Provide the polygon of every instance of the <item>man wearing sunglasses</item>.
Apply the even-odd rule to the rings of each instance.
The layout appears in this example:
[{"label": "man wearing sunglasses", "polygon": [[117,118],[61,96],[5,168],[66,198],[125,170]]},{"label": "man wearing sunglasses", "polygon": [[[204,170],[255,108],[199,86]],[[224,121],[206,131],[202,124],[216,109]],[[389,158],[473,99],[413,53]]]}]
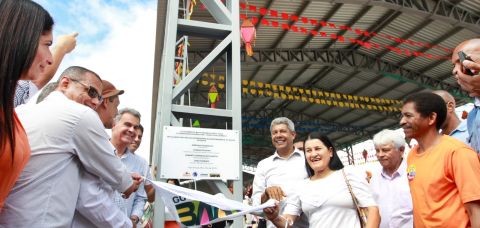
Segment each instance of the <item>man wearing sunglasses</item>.
[{"label": "man wearing sunglasses", "polygon": [[[109,186],[101,178],[85,172],[81,180],[81,185],[74,218],[72,228],[106,227],[117,227],[121,228],[132,227],[132,220],[115,204],[114,199],[116,191]],[[118,112],[118,106],[120,102],[119,96],[124,93],[124,90],[118,90],[113,84],[106,80],[102,80],[102,84],[103,90],[102,95],[103,101],[97,106],[96,110],[106,130],[107,129],[111,129],[113,125],[113,121]]]},{"label": "man wearing sunglasses", "polygon": [[[76,77],[66,75],[61,77],[60,82],[60,86],[62,82],[69,84],[75,84],[71,86],[64,89],[66,90],[65,94],[68,98],[69,95],[73,97],[73,100],[81,104],[83,104],[95,110],[102,102],[103,98],[100,93],[102,86],[101,81],[98,84],[98,80],[93,79],[88,77],[83,81],[79,79],[76,79]],[[96,78],[99,79],[101,78]]]},{"label": "man wearing sunglasses", "polygon": [[102,84],[101,80],[97,74],[82,67],[74,66],[68,68],[62,73],[57,90],[51,93],[44,101],[21,110],[18,114],[27,133],[31,149],[31,157],[25,168],[8,197],[3,211],[0,215],[0,227],[70,227],[71,225],[80,189],[80,178],[83,173],[88,172],[102,179],[115,190],[122,192],[127,197],[138,188],[141,181],[137,178],[133,178],[115,155],[113,147],[98,115],[93,109],[97,108],[101,101]]}]

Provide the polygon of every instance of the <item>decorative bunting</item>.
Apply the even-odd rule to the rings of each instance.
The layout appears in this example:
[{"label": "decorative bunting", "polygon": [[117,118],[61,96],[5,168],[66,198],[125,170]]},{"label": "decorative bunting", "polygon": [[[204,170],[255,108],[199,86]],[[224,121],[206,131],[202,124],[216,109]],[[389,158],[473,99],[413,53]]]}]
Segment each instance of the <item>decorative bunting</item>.
[{"label": "decorative bunting", "polygon": [[208,94],[208,99],[207,103],[209,103],[211,108],[216,108],[216,103],[220,101],[220,97],[219,95],[216,87],[214,83],[210,88]]},{"label": "decorative bunting", "polygon": [[[324,21],[319,21],[315,19],[303,17],[299,21],[299,16],[291,14],[284,12],[279,12],[275,10],[271,10],[263,8],[260,13],[262,15],[268,15],[268,11],[270,11],[270,16],[274,17],[279,19],[292,21],[297,22],[301,21],[304,25],[308,25],[315,26],[319,25],[323,27],[326,27],[357,33],[355,34],[370,37],[374,36],[377,37],[387,39],[394,42],[411,46],[418,47],[434,48],[439,49],[449,54],[452,53],[453,50],[449,48],[443,47],[439,45],[432,45],[428,43],[421,42],[408,39],[403,39],[390,35],[382,33],[373,32],[365,30],[349,27],[350,26],[340,25],[332,22]],[[248,10],[256,14],[256,6],[246,4],[241,2],[239,7],[244,10]]]},{"label": "decorative bunting", "polygon": [[[367,42],[357,39],[352,38],[348,38],[348,42],[355,43],[368,49],[376,48],[375,49],[385,48],[396,54],[408,56],[412,56],[426,58],[430,59],[445,60],[450,60],[451,56],[449,55],[446,56],[429,54],[422,52],[415,51],[403,48],[393,47],[388,45],[380,44],[372,42]],[[312,29],[307,29],[303,27],[299,27],[294,25],[291,26],[284,22],[281,23],[281,27],[277,27],[278,29],[287,30],[299,33],[303,33],[306,35],[310,33],[315,36],[319,35],[323,37],[327,37],[333,40],[337,40],[340,42],[346,42],[345,37],[334,33],[318,32]],[[261,20],[267,20],[267,23],[264,23],[265,26],[271,26],[272,28],[273,21],[268,21],[266,18]],[[251,17],[252,24],[257,24],[259,19],[255,17]],[[240,18],[244,20],[248,18],[246,14],[240,14]],[[280,24],[280,22],[276,21],[275,24]]]},{"label": "decorative bunting", "polygon": [[[373,97],[358,96],[349,94],[344,94],[313,89],[284,85],[279,85],[254,81],[242,80],[242,94],[245,96],[250,95],[256,97],[270,97],[274,99],[278,99],[304,102],[314,104],[319,104],[343,108],[360,109],[373,111],[390,112],[400,112],[401,101],[389,99]],[[219,88],[224,88],[225,84],[225,78],[223,75],[217,76],[213,74],[204,73],[198,83],[203,86],[213,86],[218,85]],[[211,97],[209,92],[209,99],[217,99],[217,97]],[[216,91],[218,96],[218,91],[216,88],[212,93],[212,96]],[[209,100],[209,104],[214,103]]]},{"label": "decorative bunting", "polygon": [[[255,27],[251,21],[247,18],[245,18],[240,27],[240,34],[243,42],[244,42],[246,51],[248,56],[253,56],[253,46],[255,45],[256,31]],[[267,23],[268,24],[263,23],[267,21],[262,19],[262,20],[262,24],[267,25],[269,24]]]},{"label": "decorative bunting", "polygon": [[[425,47],[429,49],[439,49],[447,53],[449,55],[444,56],[428,54],[421,52],[414,51],[371,42],[365,42],[361,40],[351,38],[347,39],[352,43],[356,43],[368,49],[374,48],[378,49],[382,47],[389,49],[392,53],[401,54],[407,56],[423,57],[425,58],[441,60],[450,60],[450,54],[454,50],[438,45],[432,45],[428,43],[425,43],[408,39],[403,39],[387,34],[368,31],[367,30],[357,29],[343,25],[339,25],[331,22],[319,21],[314,19],[303,17],[299,21],[299,16],[277,11],[264,8],[260,8],[257,12],[258,7],[253,5],[249,5],[245,3],[240,3],[241,9],[250,11],[254,13],[258,13],[263,16],[269,15],[279,19],[288,20],[296,22],[300,21],[305,25],[328,27],[330,28],[353,32],[360,36],[372,37],[373,36],[390,40],[400,44],[405,44],[414,47]],[[306,35],[311,34],[314,36],[329,37],[334,40],[338,40],[340,42],[345,42],[345,37],[334,34],[328,34],[324,32],[320,32],[300,26],[293,25],[291,26],[287,23],[282,23],[263,18],[260,22],[263,25],[285,30],[289,30],[302,33]],[[256,17],[251,17],[251,22],[255,25],[259,23],[259,19]],[[240,14],[240,19],[244,20],[249,17],[245,14]],[[206,7],[202,4],[200,9],[206,9]]]},{"label": "decorative bunting", "polygon": [[193,125],[192,123],[192,127],[195,127],[200,128],[201,125],[200,124],[199,120],[194,120]]}]

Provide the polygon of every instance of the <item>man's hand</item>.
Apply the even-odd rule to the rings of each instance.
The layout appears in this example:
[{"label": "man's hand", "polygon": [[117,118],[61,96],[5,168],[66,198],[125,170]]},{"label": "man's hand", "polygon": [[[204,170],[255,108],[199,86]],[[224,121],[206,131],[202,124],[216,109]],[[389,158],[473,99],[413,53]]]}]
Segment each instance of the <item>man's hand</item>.
[{"label": "man's hand", "polygon": [[480,53],[472,53],[467,55],[472,60],[464,60],[461,64],[466,68],[470,69],[476,75],[470,76],[472,75],[468,75],[463,72],[457,72],[456,77],[458,83],[464,91],[466,91],[471,96],[475,97],[480,96]]},{"label": "man's hand", "polygon": [[130,194],[136,191],[137,191],[138,188],[142,180],[141,176],[137,173],[131,173],[132,178],[133,182],[131,186],[125,191],[123,192],[122,197],[126,199],[129,198]]},{"label": "man's hand", "polygon": [[132,172],[131,175],[131,176],[134,181],[138,181],[140,183],[142,180],[142,176],[140,174]]},{"label": "man's hand", "polygon": [[139,217],[135,215],[131,215],[130,218],[132,222],[133,226],[131,227],[135,228],[137,224],[139,221]]},{"label": "man's hand", "polygon": [[263,203],[267,201],[269,199],[274,199],[278,201],[282,201],[284,196],[285,197],[286,197],[285,193],[283,191],[280,187],[276,186],[272,186],[265,189],[265,192],[262,194],[261,199],[261,203]]},{"label": "man's hand", "polygon": [[278,217],[279,213],[279,207],[277,202],[275,205],[276,206],[264,208],[263,210],[264,214],[268,220],[272,221],[273,220]]}]

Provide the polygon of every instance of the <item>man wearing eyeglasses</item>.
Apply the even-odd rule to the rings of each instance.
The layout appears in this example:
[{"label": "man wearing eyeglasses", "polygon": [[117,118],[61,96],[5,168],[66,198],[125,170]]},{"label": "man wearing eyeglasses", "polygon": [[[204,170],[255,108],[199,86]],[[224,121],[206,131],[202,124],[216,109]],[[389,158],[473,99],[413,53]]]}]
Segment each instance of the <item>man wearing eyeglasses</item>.
[{"label": "man wearing eyeglasses", "polygon": [[[73,100],[81,104],[88,106],[94,110],[97,108],[101,102],[102,104],[103,98],[99,92],[103,91],[98,88],[102,88],[101,80],[99,77],[100,83],[96,80],[91,77],[86,77],[83,81],[72,76],[62,76],[59,84],[59,88],[61,88],[61,83],[66,81],[67,85],[71,83],[75,85],[66,88],[64,93],[67,97],[69,96],[73,97],[72,101]],[[85,75],[90,75],[90,73],[86,72]],[[65,70],[68,71],[69,69]]]},{"label": "man wearing eyeglasses", "polygon": [[31,150],[31,157],[7,199],[4,209],[0,215],[0,227],[70,227],[71,225],[80,188],[80,178],[83,173],[88,172],[101,178],[114,189],[122,193],[127,197],[138,188],[140,182],[138,178],[133,179],[129,172],[115,156],[113,147],[98,115],[94,110],[101,102],[102,82],[97,74],[82,67],[74,66],[68,68],[62,73],[57,90],[51,93],[44,101],[21,110],[18,114],[27,133]]},{"label": "man wearing eyeglasses", "polygon": [[442,97],[445,102],[447,106],[447,112],[445,122],[441,125],[442,134],[449,135],[467,144],[468,146],[468,134],[467,125],[466,121],[461,121],[457,115],[455,111],[456,105],[454,97],[451,94],[444,90],[437,90],[432,92]]},{"label": "man wearing eyeglasses", "polygon": [[[84,173],[81,180],[81,185],[75,213],[72,225],[72,228],[106,227],[114,227],[123,228],[132,227],[132,222],[125,212],[123,211],[115,204],[114,199],[116,191],[109,186],[100,178],[88,173]],[[106,80],[102,80],[103,91],[102,96],[103,100],[96,110],[106,130],[107,129],[112,129],[114,118],[118,112],[118,106],[120,102],[119,96],[124,93],[124,90],[118,90],[113,84]]]}]

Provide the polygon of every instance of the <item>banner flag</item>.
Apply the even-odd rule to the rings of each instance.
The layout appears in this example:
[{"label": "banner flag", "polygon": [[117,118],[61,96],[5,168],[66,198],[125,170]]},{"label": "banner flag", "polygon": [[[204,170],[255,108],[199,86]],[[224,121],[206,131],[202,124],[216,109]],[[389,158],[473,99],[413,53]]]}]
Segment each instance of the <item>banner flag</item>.
[{"label": "banner flag", "polygon": [[242,202],[235,201],[227,198],[221,194],[214,195],[162,182],[149,180],[146,181],[150,181],[158,192],[166,206],[176,219],[180,223],[184,226],[191,227],[199,227],[199,226],[227,220],[231,220],[249,213],[258,212],[265,208],[274,206],[275,202],[272,198],[263,204],[255,207],[243,204]]}]

